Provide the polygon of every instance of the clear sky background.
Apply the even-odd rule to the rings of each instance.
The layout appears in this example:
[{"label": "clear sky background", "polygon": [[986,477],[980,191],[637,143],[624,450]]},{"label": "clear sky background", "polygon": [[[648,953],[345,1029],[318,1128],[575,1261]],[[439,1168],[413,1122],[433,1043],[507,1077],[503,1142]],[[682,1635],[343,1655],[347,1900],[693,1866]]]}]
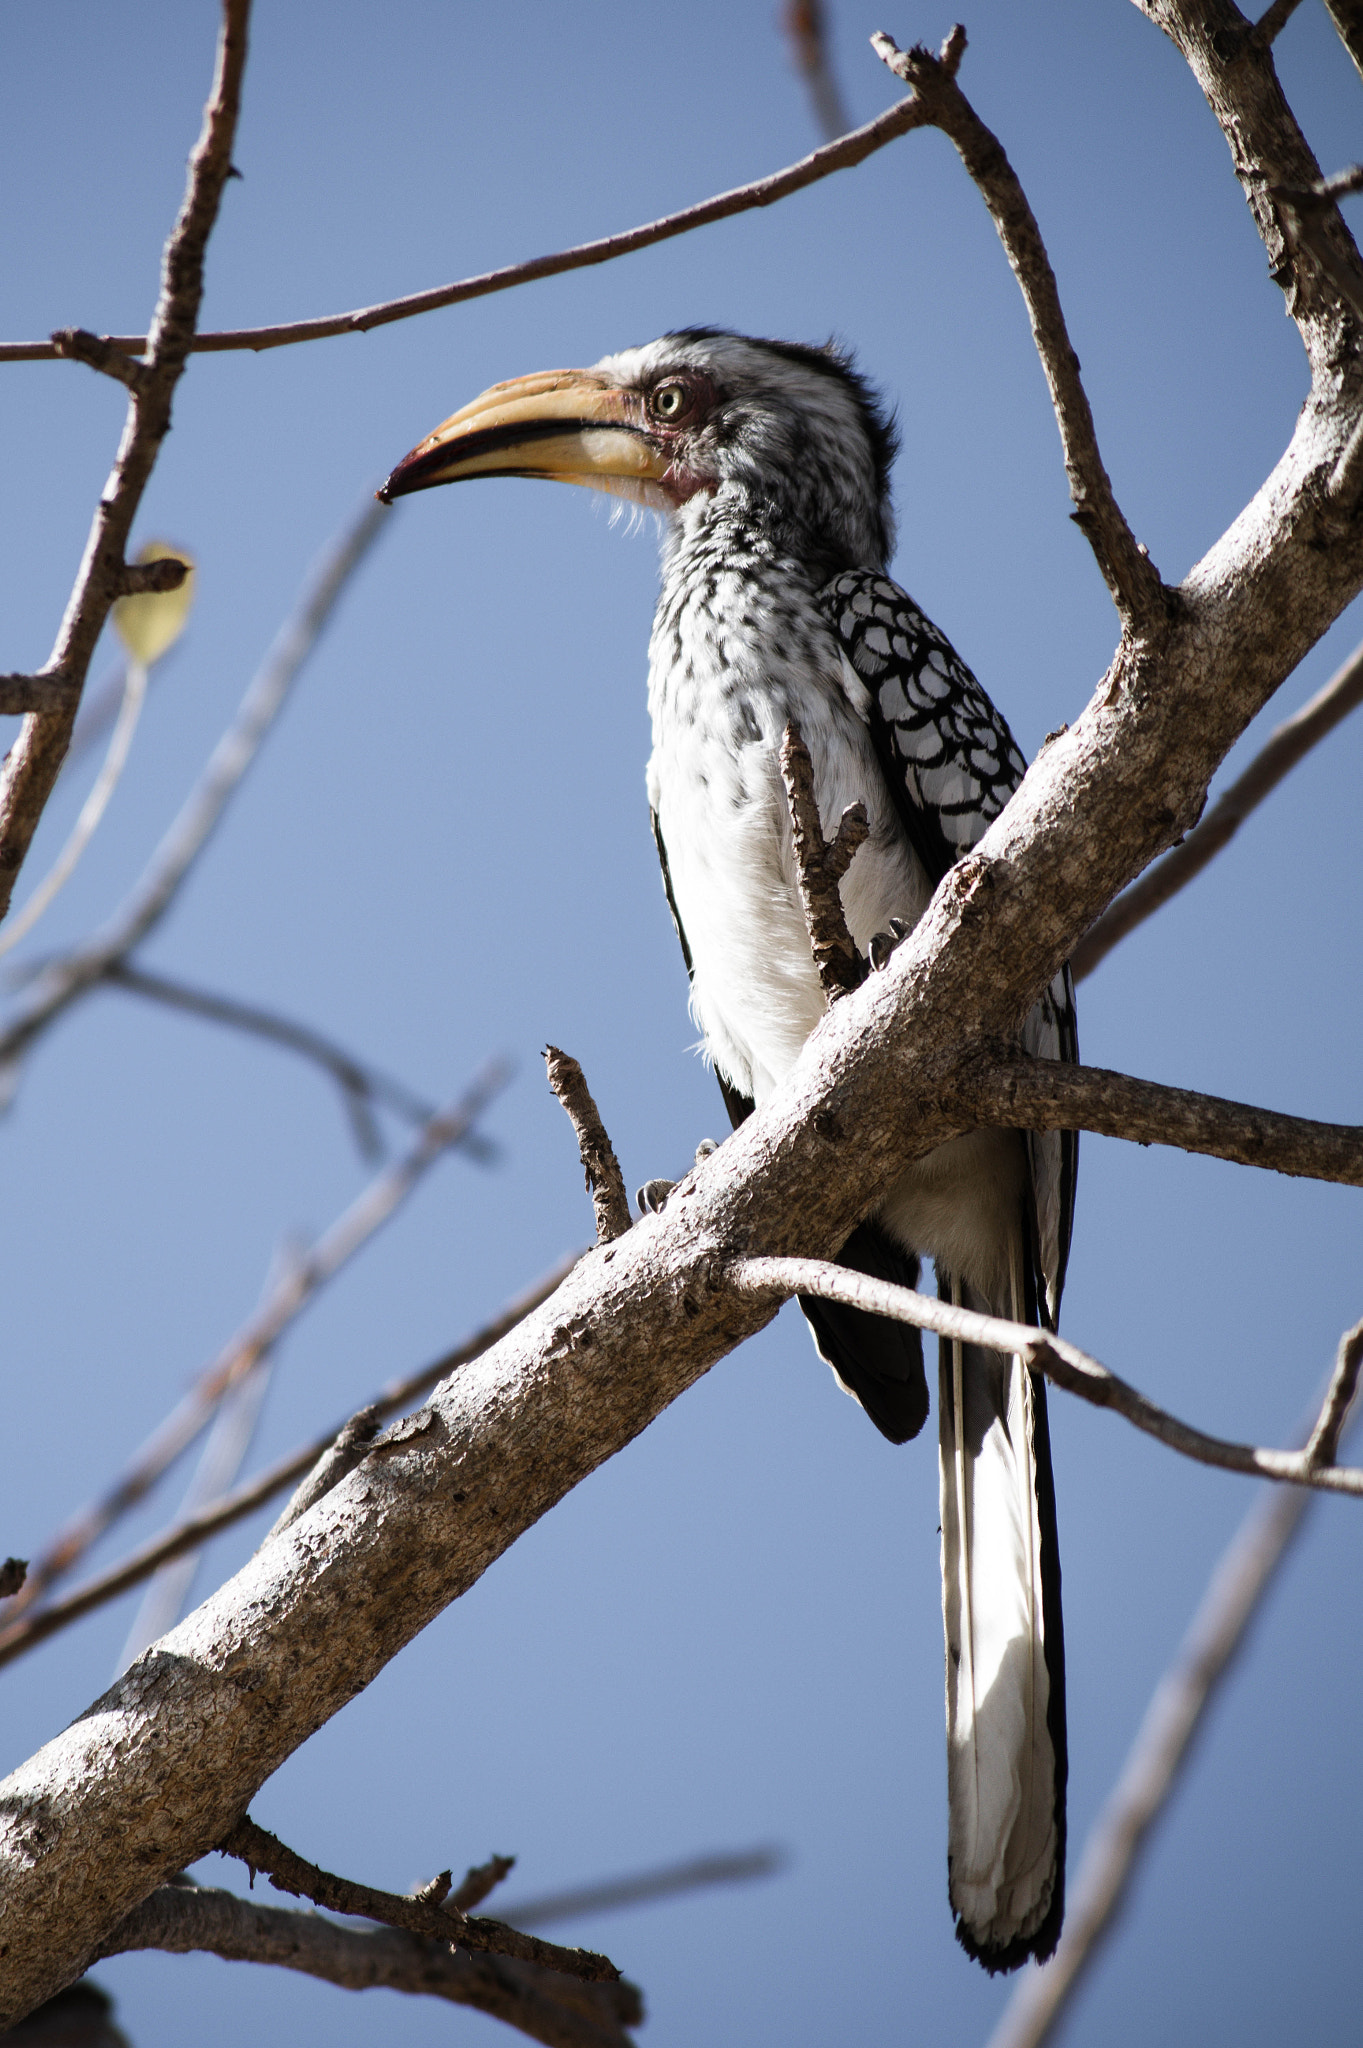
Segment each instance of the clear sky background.
[{"label": "clear sky background", "polygon": [[[396,1889],[502,1849],[522,1859],[505,1899],[704,1850],[780,1842],[791,1864],[771,1881],[562,1930],[610,1952],[648,1995],[648,2045],[983,2042],[1007,1995],[955,1947],[947,1907],[935,1429],[895,1452],[836,1389],[789,1310],[546,1518],[259,1792],[253,1814],[315,1861]],[[401,505],[148,962],[324,1025],[433,1096],[451,1095],[490,1053],[518,1069],[486,1123],[498,1162],[453,1158],[287,1339],[251,1462],[263,1465],[474,1328],[591,1229],[571,1137],[538,1062],[547,1039],[582,1059],[631,1182],[678,1172],[724,1112],[700,1060],[647,827],[644,676],[656,547],[586,494],[499,480]],[[613,264],[357,337],[270,353],[193,359],[139,526],[196,552],[200,594],[95,849],[20,958],[77,938],[114,906],[171,817],[318,552],[407,448],[487,383],[707,322],[788,338],[846,340],[900,411],[898,576],[970,661],[1029,751],[1089,698],[1115,642],[1112,606],[1069,510],[1056,433],[1017,291],[982,205],[945,140],[925,132],[783,204]],[[260,2],[232,183],[210,254],[204,325],[249,324],[358,306],[635,223],[794,160],[818,140],[770,0],[562,7]],[[253,1306],[281,1238],[325,1226],[366,1178],[328,1085],[285,1055],[111,993],[84,1005],[35,1053],[4,1127],[7,1470],[0,1548],[26,1555],[110,1474]],[[1212,118],[1175,51],[1129,5],[975,2],[962,82],[1020,170],[1049,244],[1118,497],[1166,577],[1183,575],[1278,459],[1306,390],[1306,367]],[[1362,1985],[1359,1748],[1361,1507],[1322,1501],[1281,1579],[1068,2029],[1072,2043],[1356,2042]],[[1300,768],[1204,879],[1120,950],[1081,992],[1081,1043],[1090,1061],[1328,1119],[1357,1120],[1361,723]],[[1239,1438],[1286,1442],[1360,1306],[1358,1195],[1085,1138],[1066,1332],[1189,1420]],[[50,0],[0,17],[3,334],[144,329],[212,64],[211,0]],[[1078,1848],[1251,1489],[1052,1397],[1070,1675],[1071,1839]],[[3,667],[46,657],[117,437],[122,393],[75,364],[3,367]],[[508,2039],[484,2017],[213,1960],[142,1956],[99,1966],[135,2048]],[[136,1595],[3,1673],[6,1768],[63,1725],[108,1684]],[[1363,96],[1320,6],[1307,0],[1278,45],[1284,82],[1327,170],[1359,157]],[[835,4],[835,61],[857,120],[896,97],[865,36],[940,39],[953,17]],[[1321,683],[1360,635],[1356,611],[1302,665],[1228,767]],[[53,858],[95,770],[64,780],[17,895]],[[212,1547],[200,1596],[244,1559],[274,1510]],[[170,1517],[180,1476],[98,1553],[101,1564]]]}]

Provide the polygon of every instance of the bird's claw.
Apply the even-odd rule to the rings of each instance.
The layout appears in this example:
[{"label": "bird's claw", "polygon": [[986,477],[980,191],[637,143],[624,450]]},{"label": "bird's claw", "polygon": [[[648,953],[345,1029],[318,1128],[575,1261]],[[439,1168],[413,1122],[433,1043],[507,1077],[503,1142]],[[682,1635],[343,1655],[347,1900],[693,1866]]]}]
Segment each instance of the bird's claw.
[{"label": "bird's claw", "polygon": [[867,954],[872,971],[879,972],[886,966],[893,953],[910,931],[910,924],[896,917],[890,919],[888,929],[874,934],[868,943]]},{"label": "bird's claw", "polygon": [[719,1142],[709,1138],[704,1138],[698,1143],[694,1156],[695,1164],[699,1165],[719,1148]]},{"label": "bird's claw", "polygon": [[660,1212],[677,1184],[671,1180],[656,1177],[643,1184],[636,1192],[636,1203],[641,1216]]}]

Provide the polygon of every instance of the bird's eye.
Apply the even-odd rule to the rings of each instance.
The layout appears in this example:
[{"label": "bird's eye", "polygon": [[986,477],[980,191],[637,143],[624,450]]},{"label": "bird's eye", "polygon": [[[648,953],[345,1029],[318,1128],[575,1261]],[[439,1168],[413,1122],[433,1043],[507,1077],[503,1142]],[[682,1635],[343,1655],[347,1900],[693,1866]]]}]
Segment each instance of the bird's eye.
[{"label": "bird's eye", "polygon": [[687,409],[689,400],[687,389],[681,382],[673,381],[662,384],[653,391],[650,400],[650,408],[654,416],[663,422],[673,422],[679,419]]}]

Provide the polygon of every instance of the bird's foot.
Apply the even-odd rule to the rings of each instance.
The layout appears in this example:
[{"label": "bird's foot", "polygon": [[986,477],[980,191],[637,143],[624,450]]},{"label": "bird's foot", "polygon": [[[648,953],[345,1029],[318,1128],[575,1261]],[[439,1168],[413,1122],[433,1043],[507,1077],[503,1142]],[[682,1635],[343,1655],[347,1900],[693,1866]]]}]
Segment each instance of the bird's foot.
[{"label": "bird's foot", "polygon": [[897,948],[909,933],[911,926],[903,920],[897,917],[890,920],[888,929],[874,934],[868,943],[867,954],[872,971],[882,971]]},{"label": "bird's foot", "polygon": [[[657,1178],[644,1183],[636,1192],[636,1203],[641,1216],[661,1211],[678,1183],[664,1178]],[[695,1164],[699,1165],[718,1149],[718,1141],[708,1138],[700,1140],[695,1153]]]}]

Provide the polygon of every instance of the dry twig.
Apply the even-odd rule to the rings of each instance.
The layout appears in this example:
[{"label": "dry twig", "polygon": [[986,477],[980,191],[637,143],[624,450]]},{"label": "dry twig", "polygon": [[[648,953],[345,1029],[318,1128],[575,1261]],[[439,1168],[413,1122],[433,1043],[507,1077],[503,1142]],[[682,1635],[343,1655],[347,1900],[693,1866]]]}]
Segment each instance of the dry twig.
[{"label": "dry twig", "polygon": [[[908,97],[866,123],[781,170],[641,226],[554,253],[431,289],[337,315],[263,327],[200,333],[191,344],[199,352],[260,350],[346,334],[364,333],[381,326],[531,282],[609,261],[712,223],[770,205],[842,169],[854,167],[899,136],[925,124],[925,114]],[[0,362],[56,359],[61,351],[50,341],[0,344]],[[101,338],[112,349],[138,355],[146,345],[139,336],[107,336]]]},{"label": "dry twig", "polygon": [[[1363,1468],[1340,1468],[1313,1458],[1308,1451],[1267,1450],[1210,1436],[1178,1420],[1086,1353],[1044,1329],[985,1316],[819,1259],[758,1257],[739,1260],[723,1268],[722,1284],[753,1297],[784,1300],[798,1294],[836,1301],[971,1344],[1017,1355],[1060,1387],[1097,1406],[1110,1409],[1182,1455],[1205,1464],[1299,1486],[1363,1497]],[[1346,1409],[1363,1359],[1362,1323],[1346,1339],[1337,1376],[1347,1387]],[[1334,1384],[1317,1427],[1327,1440],[1339,1394]]]},{"label": "dry twig", "polygon": [[[382,1171],[302,1257],[283,1273],[261,1304],[103,1494],[66,1525],[31,1566],[28,1581],[9,1613],[11,1622],[27,1610],[56,1579],[65,1575],[112,1523],[143,1497],[208,1423],[226,1391],[255,1367],[314,1297],[385,1224],[441,1155],[461,1142],[505,1082],[508,1070],[492,1061],[456,1104],[429,1121],[407,1153]],[[0,1633],[0,1655],[12,1632]]]},{"label": "dry twig", "polygon": [[247,46],[250,0],[222,0],[222,22],[214,77],[200,137],[191,155],[185,199],[164,251],[161,290],[145,348],[145,361],[131,380],[126,421],[113,468],[101,494],[74,587],[51,654],[38,679],[61,678],[65,698],[58,708],[29,715],[0,773],[0,917],[7,910],[14,885],[65,755],[91,656],[113,600],[130,587],[124,555],[132,523],[170,423],[173,396],[192,342],[202,295],[204,257],[230,167]]},{"label": "dry twig", "polygon": [[1363,648],[1361,644],[1317,694],[1275,730],[1245,771],[1231,783],[1188,835],[1117,898],[1085,935],[1071,961],[1075,982],[1085,979],[1120,941],[1195,878],[1233,837],[1243,822],[1298,763],[1363,700]]},{"label": "dry twig", "polygon": [[448,1941],[427,1939],[385,1926],[342,1926],[315,1913],[263,1905],[223,1889],[202,1887],[182,1878],[158,1888],[111,1930],[94,1960],[140,1949],[182,1953],[205,1951],[224,1958],[286,1967],[350,1990],[380,1988],[440,1998],[486,2012],[550,2048],[632,2048],[627,2028],[643,2019],[640,1993],[628,1982],[586,1984],[514,1959],[452,1950]]},{"label": "dry twig", "polygon": [[[495,1854],[481,1866],[471,1866],[448,1902],[452,1910],[466,1914],[470,1913],[503,1882],[515,1864],[517,1858]],[[450,1873],[444,1873],[444,1878],[449,1879]]]},{"label": "dry twig", "polygon": [[955,1082],[952,1101],[971,1111],[971,1124],[1023,1129],[1081,1129],[1144,1145],[1158,1144],[1265,1170],[1344,1185],[1363,1186],[1363,1128],[1317,1122],[1092,1067],[1015,1055],[1002,1062],[965,1070]]},{"label": "dry twig", "polygon": [[[0,1665],[7,1662],[151,1576],[157,1569],[252,1514],[292,1483],[303,1482],[265,1541],[284,1530],[354,1468],[351,1454],[372,1417],[380,1421],[403,1410],[438,1383],[490,1348],[553,1294],[581,1255],[573,1253],[476,1335],[417,1372],[389,1384],[349,1422],[284,1459],[230,1495],[148,1542],[114,1567],[64,1598],[18,1619],[12,1611],[0,1633]],[[12,1584],[0,1583],[6,1593],[15,1593],[22,1586],[25,1568],[21,1560],[10,1560]]]},{"label": "dry twig", "polygon": [[957,24],[937,56],[919,46],[902,52],[884,32],[871,37],[873,47],[892,72],[910,86],[928,121],[949,137],[985,201],[1023,295],[1060,433],[1075,520],[1088,539],[1126,628],[1150,627],[1164,615],[1167,594],[1146,549],[1136,541],[1118,506],[1099,449],[1091,409],[1080,377],[1079,362],[1069,338],[1054,273],[1032,209],[998,138],[983,124],[955,81],[966,43],[965,30]]},{"label": "dry twig", "polygon": [[471,1917],[431,1899],[393,1894],[334,1875],[307,1861],[249,1818],[244,1816],[217,1845],[221,1853],[244,1861],[251,1873],[264,1872],[275,1888],[333,1911],[367,1918],[420,1936],[446,1941],[472,1952],[507,1956],[592,1983],[619,1981],[620,1971],[605,1957],[587,1950],[549,1943],[493,1920]]},{"label": "dry twig", "polygon": [[799,893],[820,983],[829,1004],[859,986],[868,971],[847,927],[839,887],[855,853],[868,834],[866,805],[858,800],[843,811],[833,842],[824,839],[815,796],[812,761],[798,724],[792,721],[785,726],[780,752],[780,767],[788,803]]},{"label": "dry twig", "polygon": [[547,1046],[544,1055],[549,1083],[574,1128],[587,1186],[592,1196],[598,1243],[604,1245],[623,1235],[631,1226],[628,1198],[619,1163],[578,1061],[555,1047]]},{"label": "dry twig", "polygon": [[199,779],[136,885],[103,928],[82,944],[42,966],[0,1033],[0,1093],[13,1094],[19,1061],[29,1046],[65,1011],[109,976],[159,924],[175,899],[284,704],[297,675],[331,617],[341,595],[389,515],[384,507],[370,500],[327,553],[308,582],[299,605],[280,630]]},{"label": "dry twig", "polygon": [[702,1856],[609,1880],[530,1898],[523,1903],[513,1902],[504,1908],[513,1924],[527,1928],[582,1916],[623,1909],[696,1890],[744,1882],[777,1874],[786,1867],[787,1857],[779,1848],[764,1845],[751,1850]]},{"label": "dry twig", "polygon": [[[225,997],[143,969],[124,959],[113,962],[101,977],[102,983],[285,1047],[318,1066],[336,1082],[358,1149],[366,1160],[381,1158],[385,1147],[374,1113],[376,1105],[389,1108],[411,1125],[421,1125],[437,1114],[436,1106],[381,1069],[355,1055],[332,1038],[277,1011]],[[487,1145],[472,1132],[464,1145],[475,1156],[486,1156]]]}]

